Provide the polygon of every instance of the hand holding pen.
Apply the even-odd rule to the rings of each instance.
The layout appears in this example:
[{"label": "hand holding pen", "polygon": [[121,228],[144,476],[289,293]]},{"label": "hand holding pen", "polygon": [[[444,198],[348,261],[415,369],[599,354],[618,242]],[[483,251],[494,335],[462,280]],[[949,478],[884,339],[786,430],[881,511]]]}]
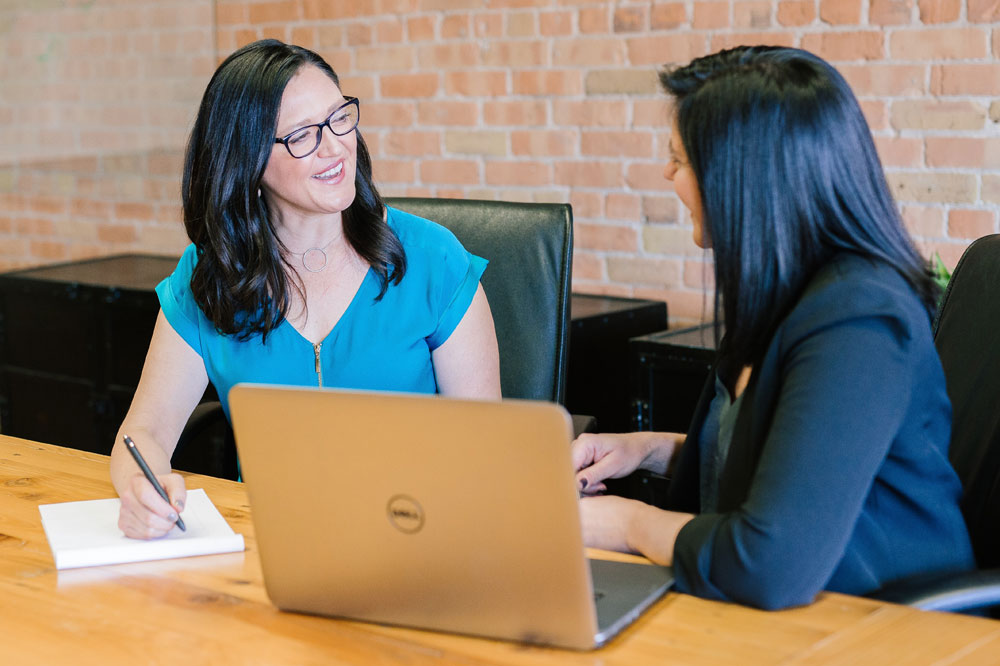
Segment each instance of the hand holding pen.
[{"label": "hand holding pen", "polygon": [[[124,435],[123,440],[128,450],[147,479],[160,496],[169,504],[171,503],[169,496],[152,471],[139,451],[134,442],[128,435]],[[186,531],[186,527],[179,515],[176,518],[176,524],[182,531]]]}]

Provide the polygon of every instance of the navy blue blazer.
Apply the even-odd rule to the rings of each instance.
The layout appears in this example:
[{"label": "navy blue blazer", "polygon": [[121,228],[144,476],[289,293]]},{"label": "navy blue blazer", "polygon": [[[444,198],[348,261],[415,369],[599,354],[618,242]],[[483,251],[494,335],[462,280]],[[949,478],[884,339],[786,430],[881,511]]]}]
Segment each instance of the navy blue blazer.
[{"label": "navy blue blazer", "polygon": [[[951,409],[926,310],[909,284],[892,267],[845,254],[820,270],[777,330],[746,388],[720,482],[719,513],[698,515],[680,531],[673,552],[678,591],[770,609],[809,603],[821,589],[857,594],[870,592],[893,580],[919,573],[968,569],[975,566],[967,532],[959,507],[961,485],[948,459]],[[712,377],[709,381],[680,454],[670,492],[668,509],[699,513],[699,437],[711,397]]]}]

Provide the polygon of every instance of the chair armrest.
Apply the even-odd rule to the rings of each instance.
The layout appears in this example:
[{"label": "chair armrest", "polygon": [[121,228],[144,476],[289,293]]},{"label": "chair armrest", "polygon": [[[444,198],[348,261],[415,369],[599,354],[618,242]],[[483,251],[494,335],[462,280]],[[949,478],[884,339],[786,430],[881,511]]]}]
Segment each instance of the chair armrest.
[{"label": "chair armrest", "polygon": [[866,596],[883,601],[907,605],[924,610],[949,611],[965,611],[1000,605],[1000,569],[990,569],[957,573],[933,574],[909,578],[894,582]]},{"label": "chair armrest", "polygon": [[597,422],[595,416],[571,414],[574,440],[582,434],[596,432],[596,428]]}]

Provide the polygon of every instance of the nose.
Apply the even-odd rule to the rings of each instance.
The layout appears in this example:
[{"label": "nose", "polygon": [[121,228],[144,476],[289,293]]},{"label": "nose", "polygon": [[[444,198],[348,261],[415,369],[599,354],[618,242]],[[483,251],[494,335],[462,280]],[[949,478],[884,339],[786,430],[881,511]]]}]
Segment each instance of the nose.
[{"label": "nose", "polygon": [[320,156],[339,155],[344,153],[346,149],[342,142],[347,136],[337,136],[327,124],[320,127],[320,144],[317,150]]},{"label": "nose", "polygon": [[673,161],[671,159],[664,168],[663,175],[666,180],[673,181],[677,168]]}]

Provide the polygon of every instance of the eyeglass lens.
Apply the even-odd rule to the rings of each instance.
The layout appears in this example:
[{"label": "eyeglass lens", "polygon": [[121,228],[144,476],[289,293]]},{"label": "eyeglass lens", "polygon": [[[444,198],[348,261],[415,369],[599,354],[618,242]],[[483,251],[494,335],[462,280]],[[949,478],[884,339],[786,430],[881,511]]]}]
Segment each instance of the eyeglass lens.
[{"label": "eyeglass lens", "polygon": [[322,140],[322,132],[324,127],[328,126],[335,135],[341,136],[349,133],[357,126],[359,118],[358,106],[354,103],[350,102],[338,108],[323,124],[303,128],[287,137],[286,145],[293,157],[300,158],[308,156],[318,148]]}]

